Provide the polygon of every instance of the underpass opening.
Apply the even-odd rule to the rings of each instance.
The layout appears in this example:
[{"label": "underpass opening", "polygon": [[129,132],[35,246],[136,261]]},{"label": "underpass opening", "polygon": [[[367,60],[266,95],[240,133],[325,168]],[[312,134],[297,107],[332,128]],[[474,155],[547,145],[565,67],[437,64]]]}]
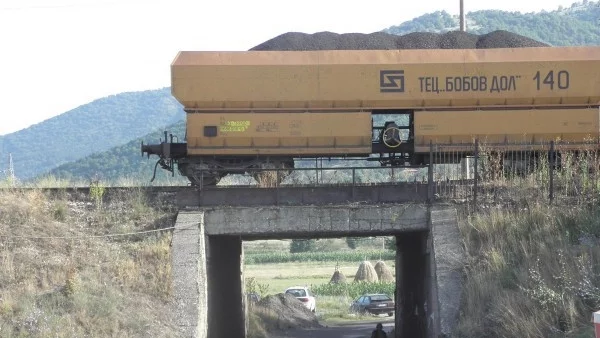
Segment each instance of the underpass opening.
[{"label": "underpass opening", "polygon": [[[336,324],[345,322],[344,328],[352,334],[369,336],[378,322],[383,323],[389,337],[427,337],[427,311],[434,308],[430,303],[430,272],[427,244],[428,234],[427,230],[386,234],[348,233],[346,237],[331,236],[313,237],[291,236],[287,239],[244,236],[243,244],[244,258],[243,274],[245,299],[249,304],[246,308],[245,322],[259,319],[252,312],[258,299],[284,293],[288,287],[307,287],[314,298],[314,317],[324,326],[323,334],[338,334]],[[362,296],[367,294],[387,294],[394,303],[393,316],[388,316],[389,311],[372,310],[378,314],[365,316],[353,311],[362,306]],[[282,337],[303,337],[315,332],[312,326],[301,320],[298,328],[287,332]],[[308,309],[312,308],[313,300],[298,294],[299,298]],[[383,277],[374,269],[378,265],[388,269],[389,276]],[[334,276],[345,278],[345,283],[335,283]],[[268,337],[279,337],[277,330]],[[256,323],[251,323],[249,328],[256,330]],[[278,324],[265,323],[271,329]],[[359,279],[365,279],[371,282],[354,282]],[[348,327],[349,323],[362,324]]]},{"label": "underpass opening", "polygon": [[[380,251],[387,245],[392,247],[387,257],[366,257],[362,254],[351,263],[356,269],[358,263],[365,260],[376,261],[382,258],[395,273],[391,275],[399,276],[389,293],[396,296],[395,313],[397,317],[389,325],[397,327],[395,337],[425,337],[423,325],[429,333],[436,331],[428,314],[435,312],[437,299],[433,266],[434,257],[429,258],[430,238],[431,229],[442,228],[452,217],[443,212],[434,219],[430,217],[430,207],[422,204],[368,204],[230,207],[205,207],[194,210],[182,211],[178,215],[173,240],[174,303],[180,329],[195,337],[229,336],[246,337],[251,323],[249,322],[246,283],[251,271],[245,263],[251,259],[248,246],[268,240],[272,243],[285,243],[281,238],[288,238],[286,247],[271,248],[270,253],[274,256],[288,254],[292,241],[307,244],[309,239],[322,246],[308,248],[310,255],[324,254],[325,250],[333,248],[336,243],[348,246],[348,238],[357,241],[371,240]],[[271,270],[277,273],[271,277],[273,282],[282,283],[273,290],[282,293],[291,284],[283,277],[281,265],[274,265]],[[308,279],[292,284],[316,284],[309,266],[301,266],[294,261],[296,271],[300,270]],[[324,266],[328,278],[335,270],[335,264],[342,260],[334,259],[330,266]],[[257,268],[257,276],[265,276],[269,270],[264,265]],[[376,321],[361,329],[371,332],[375,326]],[[338,304],[339,309],[347,311],[349,304]],[[279,312],[274,312],[273,316],[279,319]],[[326,277],[322,284],[329,284]],[[320,307],[317,300],[317,312]],[[357,271],[351,268],[350,273]]]}]

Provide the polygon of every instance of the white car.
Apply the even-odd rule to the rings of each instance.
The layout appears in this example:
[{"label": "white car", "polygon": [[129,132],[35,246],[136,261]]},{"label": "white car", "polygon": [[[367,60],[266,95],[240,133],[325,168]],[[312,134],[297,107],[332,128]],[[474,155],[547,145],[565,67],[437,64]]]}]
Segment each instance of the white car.
[{"label": "white car", "polygon": [[308,309],[314,313],[316,310],[316,301],[314,296],[312,296],[310,291],[308,287],[294,286],[295,287],[290,287],[285,290],[285,294],[290,294],[302,302]]}]

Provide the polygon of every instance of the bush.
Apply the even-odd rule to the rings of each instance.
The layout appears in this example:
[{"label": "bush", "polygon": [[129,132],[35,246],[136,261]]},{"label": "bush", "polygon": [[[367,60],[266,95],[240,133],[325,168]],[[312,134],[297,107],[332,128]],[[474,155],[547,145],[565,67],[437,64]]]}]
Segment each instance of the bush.
[{"label": "bush", "polygon": [[394,236],[391,237],[385,239],[385,248],[388,250],[396,251],[396,237]]},{"label": "bush", "polygon": [[468,337],[506,337],[510,336],[529,337],[562,337],[587,325],[590,314],[600,306],[600,267],[597,263],[600,259],[600,249],[599,240],[592,230],[598,228],[600,214],[596,205],[590,208],[569,206],[548,208],[544,206],[535,206],[518,210],[494,209],[486,213],[482,212],[472,216],[459,223],[469,258],[463,290],[464,298],[458,329],[459,336]]},{"label": "bush", "polygon": [[293,239],[290,245],[290,253],[308,252],[314,250],[316,246],[316,241],[313,239]]},{"label": "bush", "polygon": [[353,237],[346,237],[346,241],[347,245],[350,249],[356,249],[358,246],[359,242],[359,238]]}]

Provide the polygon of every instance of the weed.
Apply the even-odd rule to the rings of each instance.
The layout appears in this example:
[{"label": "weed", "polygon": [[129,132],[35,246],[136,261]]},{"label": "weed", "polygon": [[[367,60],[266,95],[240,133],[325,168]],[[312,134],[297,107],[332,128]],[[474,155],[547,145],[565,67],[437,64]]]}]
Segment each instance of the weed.
[{"label": "weed", "polygon": [[519,210],[508,210],[498,209],[468,216],[459,224],[469,256],[464,287],[464,297],[459,324],[457,330],[460,337],[490,336],[488,332],[494,332],[493,337],[517,336],[522,337],[552,337],[559,333],[563,335],[573,332],[589,321],[590,314],[600,306],[600,266],[596,263],[600,257],[600,248],[597,244],[598,238],[590,233],[590,223],[597,224],[597,208],[580,205],[558,208],[535,206]]},{"label": "weed", "polygon": [[245,283],[245,288],[247,293],[253,293],[257,294],[261,297],[262,297],[266,296],[268,292],[270,287],[269,284],[257,282],[254,276],[249,278],[246,278]]},{"label": "weed", "polygon": [[95,202],[96,206],[98,209],[102,206],[103,198],[105,191],[105,186],[101,184],[99,180],[92,180],[89,187],[90,188],[89,192],[91,199]]},{"label": "weed", "polygon": [[57,221],[62,222],[66,221],[68,214],[68,207],[66,202],[62,200],[57,200],[53,205],[54,209],[53,214],[53,218]]}]

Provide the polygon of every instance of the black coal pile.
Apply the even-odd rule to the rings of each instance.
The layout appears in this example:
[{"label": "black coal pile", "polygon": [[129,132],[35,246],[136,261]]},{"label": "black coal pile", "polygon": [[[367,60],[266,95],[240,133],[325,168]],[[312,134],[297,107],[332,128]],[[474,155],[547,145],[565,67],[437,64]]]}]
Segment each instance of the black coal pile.
[{"label": "black coal pile", "polygon": [[499,30],[483,35],[477,35],[465,32],[456,31],[444,33],[415,32],[400,36],[379,32],[369,34],[355,33],[340,34],[328,32],[322,32],[311,34],[292,32],[282,34],[250,49],[256,51],[297,51],[320,50],[383,50],[406,49],[449,49],[504,48],[543,47],[548,45],[538,41],[510,32]]}]

